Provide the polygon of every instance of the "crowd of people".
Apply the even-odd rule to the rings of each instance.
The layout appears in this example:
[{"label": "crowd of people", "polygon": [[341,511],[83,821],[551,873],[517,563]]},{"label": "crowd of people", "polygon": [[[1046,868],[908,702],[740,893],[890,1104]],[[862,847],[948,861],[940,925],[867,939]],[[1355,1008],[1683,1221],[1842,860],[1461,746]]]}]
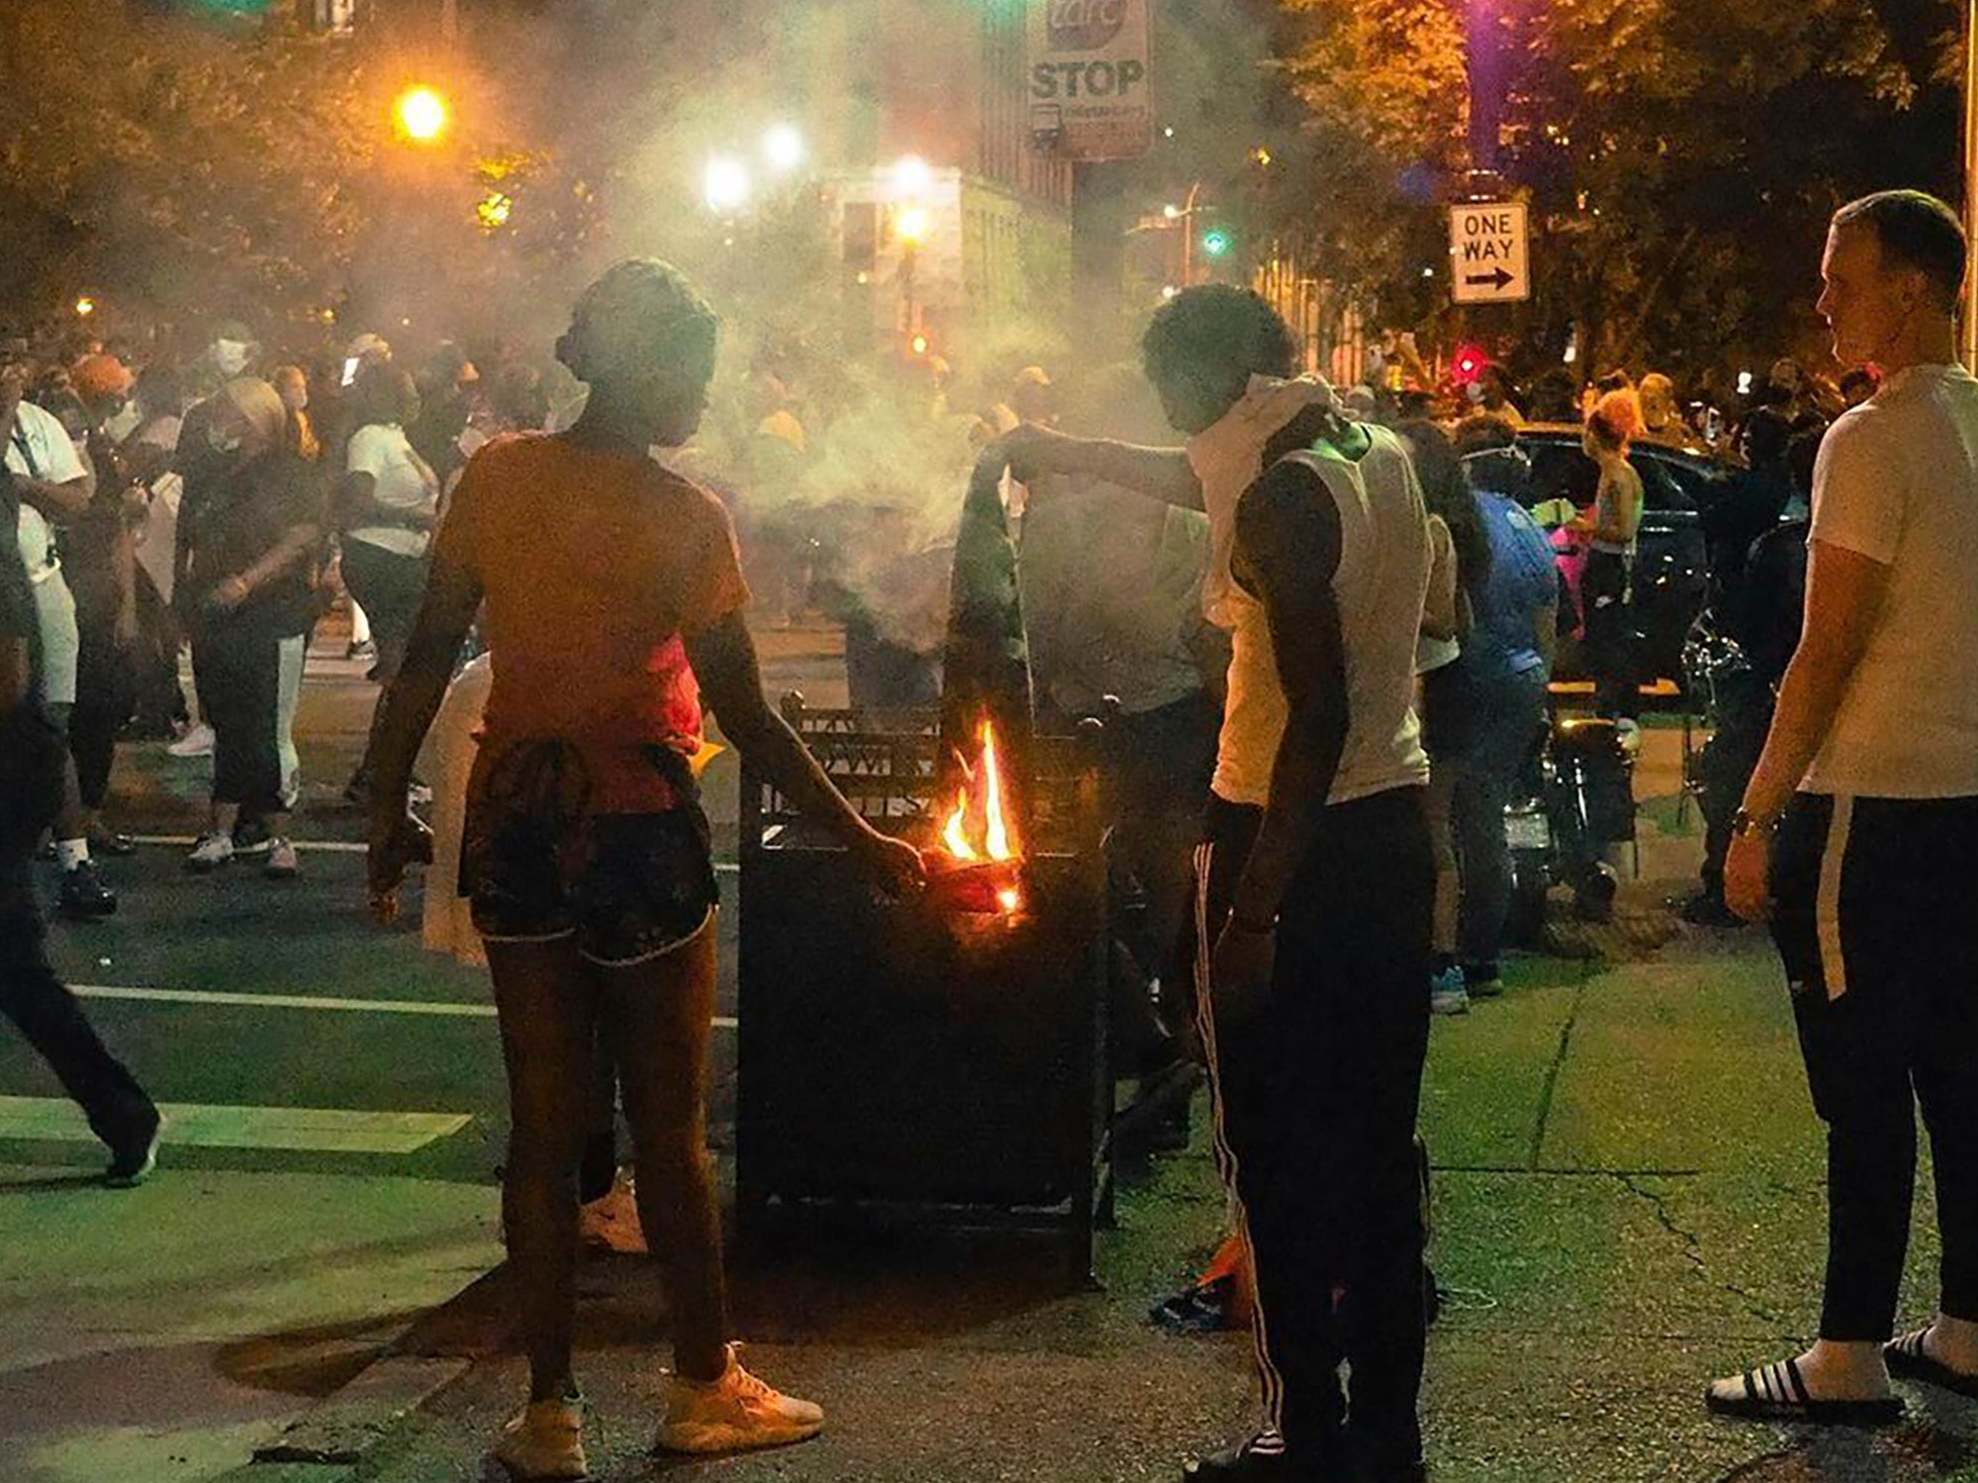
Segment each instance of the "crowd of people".
[{"label": "crowd of people", "polygon": [[[718,893],[697,774],[706,716],[895,896],[925,885],[920,851],[862,818],[763,699],[735,513],[683,469],[715,380],[717,317],[676,269],[639,258],[609,270],[580,299],[556,357],[588,394],[556,434],[542,376],[511,362],[488,378],[450,346],[412,374],[375,335],[317,366],[271,365],[243,327],[223,324],[190,368],[91,346],[52,373],[10,344],[0,386],[8,449],[0,512],[19,537],[0,562],[0,724],[13,770],[0,794],[0,1002],[87,1111],[122,1185],[151,1172],[161,1121],[49,968],[29,861],[49,835],[68,916],[114,911],[91,855],[130,847],[104,820],[111,755],[126,725],[190,726],[177,660],[186,641],[213,756],[211,814],[186,863],[210,872],[255,849],[273,878],[295,875],[293,714],[308,634],[340,591],[364,610],[383,688],[350,794],[368,810],[370,904],[388,922],[408,867],[433,855],[412,769],[467,652],[480,718],[451,857],[492,977],[512,1110],[502,1205],[530,1365],[529,1395],[494,1447],[518,1477],[583,1476],[583,1417],[572,1363],[576,1224],[605,1040],[633,1139],[638,1214],[670,1296],[674,1358],[658,1445],[703,1454],[808,1438],[824,1415],[744,1370],[729,1335],[717,1205],[704,1134]],[[1246,1264],[1264,1418],[1242,1443],[1189,1464],[1192,1478],[1419,1480],[1426,1236],[1415,1129],[1432,1015],[1499,993],[1511,869],[1505,817],[1545,718],[1564,601],[1557,536],[1586,547],[1579,593],[1597,712],[1631,713],[1629,589],[1645,495],[1632,444],[1682,437],[1667,377],[1602,378],[1576,416],[1597,477],[1592,502],[1549,530],[1532,515],[1516,388],[1488,377],[1452,423],[1302,374],[1290,329],[1259,294],[1204,284],[1164,303],[1142,341],[1143,378],[1022,371],[1001,406],[949,421],[966,451],[1004,466],[1043,722],[1108,716],[1121,883],[1146,906],[1126,943],[1151,1020],[1133,1054],[1158,1057],[1163,1030],[1207,1065],[1218,1155]],[[1901,191],[1860,201],[1834,219],[1821,302],[1857,402],[1824,434],[1822,395],[1784,363],[1737,427],[1742,465],[1706,521],[1714,633],[1737,646],[1745,684],[1722,686],[1705,901],[1743,921],[1772,917],[1830,1154],[1830,1255],[1819,1343],[1709,1387],[1711,1408],[1747,1418],[1879,1422],[1901,1414],[1891,1372],[1978,1391],[1978,886],[1954,868],[1978,821],[1978,603],[1964,601],[1978,539],[1978,386],[1951,354],[1965,238],[1941,204]],[[1942,1311],[1929,1327],[1889,1344],[1907,1241],[1918,1100],[1933,1141],[1944,1249]],[[784,389],[746,416],[756,469],[802,485],[809,438]]]}]

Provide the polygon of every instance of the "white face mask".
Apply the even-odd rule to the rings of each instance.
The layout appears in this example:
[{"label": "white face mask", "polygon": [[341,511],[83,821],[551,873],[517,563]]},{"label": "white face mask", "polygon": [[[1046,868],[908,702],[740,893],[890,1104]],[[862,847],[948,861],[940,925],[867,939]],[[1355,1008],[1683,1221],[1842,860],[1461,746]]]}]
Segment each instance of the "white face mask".
[{"label": "white face mask", "polygon": [[224,375],[237,376],[244,370],[248,362],[250,346],[243,342],[221,339],[214,342],[213,357],[217,367]]},{"label": "white face mask", "polygon": [[105,421],[104,430],[112,440],[120,442],[137,428],[142,416],[142,410],[134,400],[126,400],[115,414]]}]

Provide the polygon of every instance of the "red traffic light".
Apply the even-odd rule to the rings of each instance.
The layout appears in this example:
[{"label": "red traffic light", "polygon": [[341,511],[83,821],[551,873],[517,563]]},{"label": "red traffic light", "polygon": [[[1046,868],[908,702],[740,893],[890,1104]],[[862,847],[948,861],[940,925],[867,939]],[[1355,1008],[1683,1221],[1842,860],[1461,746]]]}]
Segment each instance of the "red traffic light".
[{"label": "red traffic light", "polygon": [[1451,375],[1456,384],[1468,385],[1478,381],[1490,363],[1488,355],[1479,347],[1474,345],[1459,346],[1453,357]]}]

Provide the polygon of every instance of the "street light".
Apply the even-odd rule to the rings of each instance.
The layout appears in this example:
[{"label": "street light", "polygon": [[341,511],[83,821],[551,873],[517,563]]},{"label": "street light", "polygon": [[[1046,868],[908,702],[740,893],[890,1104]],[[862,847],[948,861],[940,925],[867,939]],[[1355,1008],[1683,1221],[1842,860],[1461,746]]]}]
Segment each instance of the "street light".
[{"label": "street light", "polygon": [[780,124],[771,127],[765,134],[762,147],[765,158],[772,170],[786,174],[802,165],[806,152],[803,137],[795,127],[787,124]]},{"label": "street light", "polygon": [[917,156],[902,157],[893,167],[892,178],[894,187],[898,195],[910,198],[920,195],[927,191],[932,182],[932,170],[926,161]]},{"label": "street light", "polygon": [[717,156],[709,161],[704,174],[703,191],[705,201],[709,208],[718,213],[733,212],[745,204],[751,192],[752,184],[747,168],[740,160],[730,156]]},{"label": "street light", "polygon": [[75,313],[80,317],[88,317],[94,313],[97,307],[93,297],[85,295],[79,297],[75,302],[74,307]]},{"label": "street light", "polygon": [[421,85],[404,91],[396,101],[394,113],[398,130],[403,136],[417,143],[428,144],[437,141],[445,131],[449,117],[447,103],[441,94],[432,87]]},{"label": "street light", "polygon": [[896,233],[905,246],[916,248],[925,244],[931,235],[932,219],[930,212],[924,207],[915,205],[904,208],[898,213],[895,224]]}]

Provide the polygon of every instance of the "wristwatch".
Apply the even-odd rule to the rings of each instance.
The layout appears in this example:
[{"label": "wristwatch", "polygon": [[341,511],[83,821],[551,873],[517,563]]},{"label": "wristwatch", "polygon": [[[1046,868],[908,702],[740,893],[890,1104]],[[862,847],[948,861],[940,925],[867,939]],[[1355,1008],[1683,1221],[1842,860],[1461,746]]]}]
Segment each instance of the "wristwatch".
[{"label": "wristwatch", "polygon": [[1736,837],[1769,839],[1777,834],[1781,820],[1780,816],[1760,817],[1741,807],[1734,813],[1731,823],[1731,833]]}]

